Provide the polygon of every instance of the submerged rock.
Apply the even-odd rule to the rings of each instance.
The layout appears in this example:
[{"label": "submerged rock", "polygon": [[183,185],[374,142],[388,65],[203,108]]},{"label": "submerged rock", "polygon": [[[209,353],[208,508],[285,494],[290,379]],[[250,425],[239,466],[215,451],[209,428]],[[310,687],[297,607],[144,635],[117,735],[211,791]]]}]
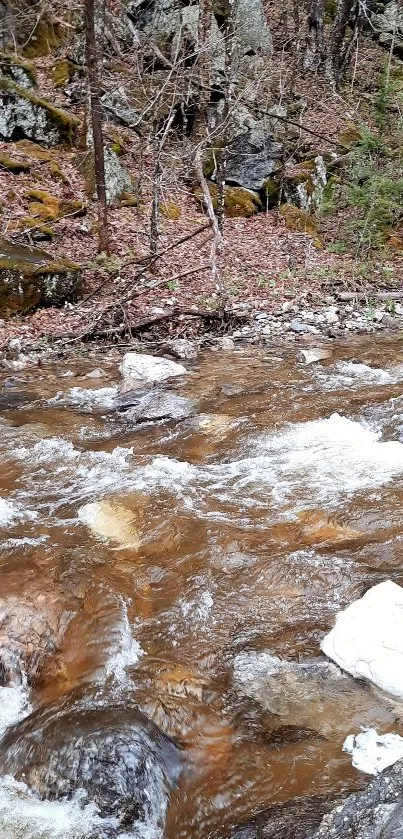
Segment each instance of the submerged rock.
[{"label": "submerged rock", "polygon": [[54,259],[46,252],[36,248],[18,245],[0,236],[0,315],[5,318],[17,313],[23,313],[34,309],[40,306],[61,306],[67,301],[74,301],[80,296],[82,283],[81,272],[79,266],[66,260]]},{"label": "submerged rock", "polygon": [[266,728],[275,729],[279,725],[303,727],[324,736],[332,736],[336,733],[349,733],[346,724],[349,718],[346,713],[347,709],[351,715],[353,707],[361,714],[369,712],[369,716],[375,719],[374,698],[369,689],[355,681],[332,664],[320,658],[299,662],[282,660],[266,652],[245,652],[236,656],[234,663],[234,685],[237,697],[243,696],[257,703],[268,717],[264,722]]},{"label": "submerged rock", "polygon": [[139,516],[147,503],[147,499],[139,495],[139,502],[137,511],[130,509],[123,504],[113,500],[103,500],[89,503],[79,508],[78,517],[83,524],[87,525],[92,532],[103,539],[110,540],[125,548],[138,551],[141,544],[141,536],[139,528]]},{"label": "submerged rock", "polygon": [[357,678],[364,678],[386,691],[396,696],[403,696],[403,588],[388,580],[372,588],[359,600],[355,601],[344,611],[337,615],[335,626],[323,640],[321,646],[323,652],[345,670]]},{"label": "submerged rock", "polygon": [[23,780],[31,790],[43,800],[70,800],[76,791],[83,791],[85,798],[99,808],[100,815],[105,821],[105,828],[99,826],[93,837],[115,837],[134,830],[136,835],[162,835],[170,790],[178,779],[181,770],[179,752],[173,742],[128,701],[100,700],[82,693],[78,693],[34,712],[21,723],[10,728],[2,741],[0,772],[4,775],[13,775],[17,781]]},{"label": "submerged rock", "polygon": [[172,377],[185,375],[187,372],[185,367],[172,361],[146,354],[131,352],[124,355],[120,368],[123,378],[130,378],[139,382],[146,383],[150,383],[161,382]]},{"label": "submerged rock", "polygon": [[230,835],[231,839],[310,839],[312,832],[320,823],[323,816],[331,810],[332,802],[329,796],[312,796],[305,798],[300,798],[267,808],[252,820],[236,828]]}]

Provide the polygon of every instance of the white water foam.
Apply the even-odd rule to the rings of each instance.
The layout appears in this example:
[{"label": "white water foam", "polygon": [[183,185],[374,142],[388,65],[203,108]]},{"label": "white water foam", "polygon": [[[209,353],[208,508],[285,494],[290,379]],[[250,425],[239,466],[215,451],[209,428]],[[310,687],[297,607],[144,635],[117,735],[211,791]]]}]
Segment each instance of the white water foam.
[{"label": "white water foam", "polygon": [[27,685],[25,680],[21,685],[13,687],[0,687],[0,739],[8,727],[18,722],[27,716],[32,711],[32,706],[29,700],[29,694]]},{"label": "white water foam", "polygon": [[315,505],[350,495],[362,490],[377,488],[403,473],[403,445],[396,441],[383,442],[378,432],[372,431],[360,423],[334,413],[329,418],[292,425],[276,435],[268,434],[253,443],[253,456],[223,464],[198,467],[172,460],[167,457],[157,457],[146,467],[138,471],[136,482],[139,489],[162,488],[175,491],[182,496],[185,507],[203,509],[204,503],[214,497],[218,503],[212,517],[220,518],[219,503],[231,501],[237,505],[237,516],[251,507],[267,508],[268,502],[278,507],[286,504],[291,497],[295,505]]},{"label": "white water foam", "polygon": [[97,808],[92,804],[84,804],[82,795],[77,793],[71,801],[43,801],[33,794],[24,783],[17,782],[12,776],[5,776],[0,781],[0,834],[3,839],[93,839],[97,837],[101,838],[110,835],[107,830],[116,825],[116,821],[112,819],[101,819],[97,812]]},{"label": "white water foam", "polygon": [[395,365],[387,369],[372,367],[363,363],[348,361],[340,361],[331,368],[323,369],[319,367],[313,367],[312,372],[316,380],[318,378],[322,389],[329,390],[348,388],[356,389],[368,385],[384,385],[393,384],[403,380],[403,365]]},{"label": "white water foam", "polygon": [[352,763],[355,768],[363,772],[375,775],[383,771],[386,767],[391,766],[403,757],[403,738],[397,734],[393,733],[389,733],[379,736],[374,728],[364,729],[364,730],[356,735],[349,735],[346,739],[343,745],[343,750],[352,756]]},{"label": "white water foam", "polygon": [[37,516],[37,512],[22,509],[17,503],[6,499],[0,498],[0,528],[22,520],[34,520]]},{"label": "white water foam", "polygon": [[90,389],[78,387],[74,387],[65,392],[59,392],[53,398],[49,400],[48,404],[68,405],[75,406],[88,411],[97,409],[108,410],[114,408],[118,391],[117,387],[105,387],[96,389]]},{"label": "white water foam", "polygon": [[119,684],[124,685],[130,680],[127,674],[127,668],[137,663],[139,659],[144,653],[140,645],[133,636],[128,614],[127,603],[121,598],[118,599],[121,607],[121,619],[115,629],[116,640],[112,647],[111,655],[106,664],[105,671],[107,677],[112,676]]}]

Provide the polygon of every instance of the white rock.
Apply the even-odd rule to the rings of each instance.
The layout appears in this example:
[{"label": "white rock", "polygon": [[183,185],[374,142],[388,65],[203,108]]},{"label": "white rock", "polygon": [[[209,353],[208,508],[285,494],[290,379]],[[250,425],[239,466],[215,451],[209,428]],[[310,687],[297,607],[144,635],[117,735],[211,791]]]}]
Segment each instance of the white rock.
[{"label": "white rock", "polygon": [[232,350],[235,348],[235,344],[232,338],[225,336],[222,337],[218,339],[217,340],[217,345],[220,349],[227,350]]},{"label": "white rock", "polygon": [[172,361],[162,358],[155,357],[151,355],[131,352],[124,355],[120,368],[123,378],[131,378],[135,380],[141,380],[145,383],[160,382],[172,377],[184,375],[188,372],[184,366]]},{"label": "white rock", "polygon": [[272,329],[270,325],[265,325],[267,326],[264,326],[261,332],[262,335],[267,337],[271,335],[271,331]]},{"label": "white rock", "polygon": [[395,306],[395,313],[398,315],[403,315],[403,305],[399,303],[396,303]]},{"label": "white rock", "polygon": [[331,308],[325,312],[325,315],[326,321],[329,325],[334,324],[339,322],[339,318],[337,313],[335,309]]},{"label": "white rock", "polygon": [[375,320],[377,322],[381,322],[384,316],[385,312],[382,310],[375,310],[374,314],[373,315],[373,320]]},{"label": "white rock", "polygon": [[306,364],[310,364],[327,358],[331,356],[331,351],[317,347],[314,348],[306,349],[301,350],[301,355]]},{"label": "white rock", "polygon": [[193,342],[186,339],[182,339],[174,339],[166,343],[166,347],[169,352],[178,358],[183,359],[194,359],[197,357],[198,353],[197,345]]},{"label": "white rock", "polygon": [[368,679],[385,691],[397,696],[403,697],[403,588],[389,580],[372,587],[361,599],[354,602],[344,611],[337,615],[335,626],[322,642],[321,647],[324,653],[342,668],[356,677]]},{"label": "white rock", "polygon": [[392,765],[403,757],[403,738],[397,734],[393,733],[389,733],[379,736],[374,728],[364,729],[364,730],[356,735],[349,735],[346,739],[343,745],[343,750],[352,756],[352,763],[355,768],[365,773],[376,775],[382,771],[387,767]]}]

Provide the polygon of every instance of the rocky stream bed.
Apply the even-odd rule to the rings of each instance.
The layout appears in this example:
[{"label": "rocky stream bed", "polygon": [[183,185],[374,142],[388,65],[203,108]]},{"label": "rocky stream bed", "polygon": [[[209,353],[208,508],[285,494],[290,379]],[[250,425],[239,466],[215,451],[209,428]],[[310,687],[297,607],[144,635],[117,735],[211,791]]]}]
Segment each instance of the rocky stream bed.
[{"label": "rocky stream bed", "polygon": [[[388,767],[385,742],[401,748],[403,700],[338,668],[320,649],[339,612],[386,580],[402,586],[403,400],[403,341],[399,334],[370,334],[303,348],[284,343],[268,347],[221,341],[194,358],[148,360],[144,355],[108,349],[96,356],[29,364],[18,351],[1,372],[0,571],[0,835],[6,839],[200,839],[321,839],[326,836],[399,839],[403,796],[403,760]],[[371,780],[377,766],[387,768]]]}]

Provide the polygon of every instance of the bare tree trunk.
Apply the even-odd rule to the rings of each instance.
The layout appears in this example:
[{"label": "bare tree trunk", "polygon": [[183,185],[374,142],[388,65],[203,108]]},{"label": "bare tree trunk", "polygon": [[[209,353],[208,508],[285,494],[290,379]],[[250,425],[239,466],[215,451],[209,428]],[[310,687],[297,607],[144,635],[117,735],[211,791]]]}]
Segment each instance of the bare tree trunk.
[{"label": "bare tree trunk", "polygon": [[316,71],[322,63],[323,55],[324,12],[324,0],[311,0],[308,18],[308,33],[304,61],[304,68],[308,70]]},{"label": "bare tree trunk", "polygon": [[[339,0],[336,14],[331,34],[326,65],[327,75],[334,85],[338,86],[341,80],[343,74],[350,60],[352,53],[357,42],[364,18],[364,14],[368,7],[367,0]],[[347,35],[349,29],[352,35]]]},{"label": "bare tree trunk", "polygon": [[159,233],[158,222],[159,206],[161,183],[162,174],[161,165],[161,158],[159,144],[157,138],[157,125],[154,126],[153,147],[154,164],[153,185],[153,195],[151,207],[150,224],[150,251],[151,255],[155,255],[158,249],[158,241]]},{"label": "bare tree trunk", "polygon": [[90,101],[90,109],[94,156],[95,181],[98,204],[98,224],[99,246],[100,251],[110,252],[109,243],[107,205],[105,177],[104,145],[102,127],[102,114],[100,100],[100,91],[95,24],[95,0],[85,0],[86,40],[86,47],[85,51]]}]

